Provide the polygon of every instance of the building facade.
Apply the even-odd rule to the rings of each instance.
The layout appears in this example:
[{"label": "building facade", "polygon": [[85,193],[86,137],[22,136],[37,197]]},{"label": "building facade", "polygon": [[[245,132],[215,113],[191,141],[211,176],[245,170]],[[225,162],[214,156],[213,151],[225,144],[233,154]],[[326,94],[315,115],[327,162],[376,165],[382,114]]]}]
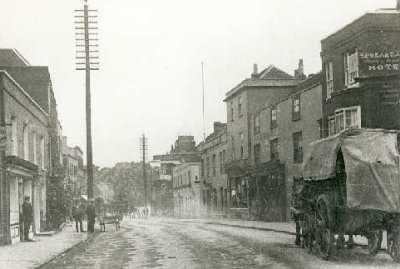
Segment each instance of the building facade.
[{"label": "building facade", "polygon": [[209,214],[227,214],[228,212],[230,201],[230,196],[228,190],[228,184],[226,171],[225,167],[227,150],[227,128],[226,123],[214,122],[214,127],[213,132],[206,139],[197,146],[197,148],[201,155],[201,180],[204,187],[201,192],[203,207],[207,209]]},{"label": "building facade", "polygon": [[151,177],[155,179],[152,183],[151,187],[153,188],[151,192],[152,206],[151,212],[158,212],[157,214],[169,215],[174,211],[175,205],[173,186],[172,181],[174,168],[185,163],[194,163],[200,161],[200,155],[196,148],[196,144],[193,136],[178,136],[178,137],[171,149],[168,153],[161,155],[154,155],[150,164],[156,174]]},{"label": "building facade", "polygon": [[[251,122],[255,113],[265,106],[276,102],[292,93],[300,80],[271,65],[259,73],[257,69],[257,65],[255,65],[250,79],[246,79],[227,93],[225,100],[227,111],[227,157],[226,170],[228,177],[228,185],[231,201],[231,208],[235,208],[238,213],[240,215],[249,213],[249,199],[248,195],[249,181],[248,172],[251,166],[251,157],[253,154],[254,141],[252,139],[251,126]],[[298,73],[302,74],[302,66],[300,66]]]},{"label": "building facade", "polygon": [[325,136],[332,135],[346,129],[354,127],[400,129],[400,119],[398,115],[400,111],[400,48],[399,44],[400,38],[400,12],[396,9],[382,9],[367,13],[321,41],[321,54],[324,78],[324,126],[326,130]]},{"label": "building facade", "polygon": [[64,179],[63,184],[64,192],[63,197],[65,209],[65,217],[72,217],[72,208],[74,204],[74,201],[79,201],[83,197],[87,196],[86,189],[86,181],[83,162],[83,152],[79,146],[72,147],[67,145],[67,137],[63,136],[62,141],[63,141],[62,145],[64,174]]},{"label": "building facade", "polygon": [[205,214],[206,209],[203,205],[201,198],[201,190],[203,189],[202,184],[200,178],[200,172],[201,166],[199,162],[191,162],[187,163],[184,163],[178,166],[174,167],[172,180],[174,203],[174,216],[188,218],[199,217]]},{"label": "building facade", "polygon": [[6,169],[6,187],[7,193],[2,193],[8,201],[8,216],[3,212],[2,217],[8,221],[7,225],[2,224],[2,243],[13,243],[23,240],[21,213],[24,197],[29,197],[33,207],[33,223],[32,232],[37,233],[41,231],[43,222],[45,224],[46,208],[46,190],[47,174],[49,167],[48,143],[49,139],[48,132],[48,114],[7,71],[3,69],[0,73],[1,78],[0,89],[2,97],[2,106],[5,123],[7,124],[6,131],[6,157],[5,161]]},{"label": "building facade", "polygon": [[316,74],[299,83],[292,94],[276,103],[272,103],[256,113],[252,122],[252,130],[254,145],[252,160],[252,168],[250,173],[251,179],[249,189],[249,196],[251,208],[251,218],[269,221],[285,221],[289,219],[289,209],[291,202],[291,196],[293,179],[302,175],[301,170],[304,156],[307,152],[310,143],[321,138],[323,133],[322,126],[322,91],[321,74]]},{"label": "building facade", "polygon": [[[0,198],[2,199],[1,208],[1,227],[0,232],[1,236],[0,243],[6,244],[22,240],[20,213],[24,196],[29,196],[33,207],[34,218],[32,233],[38,233],[52,226],[48,224],[51,219],[49,212],[48,192],[52,176],[55,170],[55,164],[61,162],[60,146],[61,126],[58,120],[57,108],[48,67],[42,66],[32,66],[16,49],[0,49],[0,70],[1,74],[2,108],[1,120],[5,130],[6,135],[3,141],[6,149],[4,162],[7,167],[6,172],[2,177]],[[53,137],[58,137],[57,141],[53,142]]]}]

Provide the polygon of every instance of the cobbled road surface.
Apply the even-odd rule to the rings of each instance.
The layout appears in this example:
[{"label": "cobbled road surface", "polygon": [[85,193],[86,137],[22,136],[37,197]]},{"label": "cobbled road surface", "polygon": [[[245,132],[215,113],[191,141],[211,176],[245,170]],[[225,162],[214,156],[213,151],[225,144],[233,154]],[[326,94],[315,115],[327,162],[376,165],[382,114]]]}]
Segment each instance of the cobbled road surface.
[{"label": "cobbled road surface", "polygon": [[123,222],[119,231],[115,231],[112,225],[107,225],[107,231],[96,236],[93,241],[75,248],[42,267],[41,269],[65,268],[70,269],[80,268],[84,269],[89,268],[99,269],[138,268],[228,268],[332,268],[400,268],[399,264],[395,264],[387,254],[381,253],[374,257],[369,256],[366,249],[358,247],[352,250],[339,250],[330,261],[324,261],[293,244],[293,236],[287,234],[210,224],[202,224],[195,221],[183,221],[171,219],[139,219],[129,220]]}]

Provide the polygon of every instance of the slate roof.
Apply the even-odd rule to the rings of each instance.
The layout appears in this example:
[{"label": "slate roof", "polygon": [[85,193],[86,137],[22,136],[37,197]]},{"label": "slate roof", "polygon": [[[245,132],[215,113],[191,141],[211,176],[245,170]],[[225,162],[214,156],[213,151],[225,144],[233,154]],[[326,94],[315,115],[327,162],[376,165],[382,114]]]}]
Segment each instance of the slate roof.
[{"label": "slate roof", "polygon": [[288,79],[294,79],[294,77],[278,68],[273,65],[270,65],[256,76],[258,79],[267,80]]},{"label": "slate roof", "polygon": [[49,111],[49,88],[51,81],[49,72],[48,67],[42,66],[0,66],[0,70],[4,70],[25,90],[41,107],[45,111]]},{"label": "slate roof", "polygon": [[3,66],[26,66],[30,65],[26,59],[15,49],[0,49],[0,65]]}]

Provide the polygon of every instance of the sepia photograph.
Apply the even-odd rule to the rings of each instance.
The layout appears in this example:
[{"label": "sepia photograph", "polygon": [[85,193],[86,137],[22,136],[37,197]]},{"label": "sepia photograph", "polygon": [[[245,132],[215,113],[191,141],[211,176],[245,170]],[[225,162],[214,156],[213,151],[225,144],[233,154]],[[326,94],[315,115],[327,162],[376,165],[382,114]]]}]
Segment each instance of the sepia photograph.
[{"label": "sepia photograph", "polygon": [[196,0],[115,0],[14,0],[1,3],[0,29],[0,269],[262,269],[323,269],[400,268],[400,0]]}]

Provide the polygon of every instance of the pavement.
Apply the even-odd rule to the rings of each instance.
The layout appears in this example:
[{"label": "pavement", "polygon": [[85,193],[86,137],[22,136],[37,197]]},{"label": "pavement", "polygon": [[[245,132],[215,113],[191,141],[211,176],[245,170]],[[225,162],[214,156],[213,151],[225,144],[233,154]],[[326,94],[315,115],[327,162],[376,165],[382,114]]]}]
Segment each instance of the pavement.
[{"label": "pavement", "polygon": [[77,233],[74,226],[71,223],[64,226],[62,230],[56,233],[47,233],[39,236],[35,236],[33,242],[20,242],[12,245],[2,246],[0,248],[0,269],[7,269],[10,268],[17,269],[36,268],[48,262],[54,258],[70,249],[81,242],[87,240],[87,233]]}]

